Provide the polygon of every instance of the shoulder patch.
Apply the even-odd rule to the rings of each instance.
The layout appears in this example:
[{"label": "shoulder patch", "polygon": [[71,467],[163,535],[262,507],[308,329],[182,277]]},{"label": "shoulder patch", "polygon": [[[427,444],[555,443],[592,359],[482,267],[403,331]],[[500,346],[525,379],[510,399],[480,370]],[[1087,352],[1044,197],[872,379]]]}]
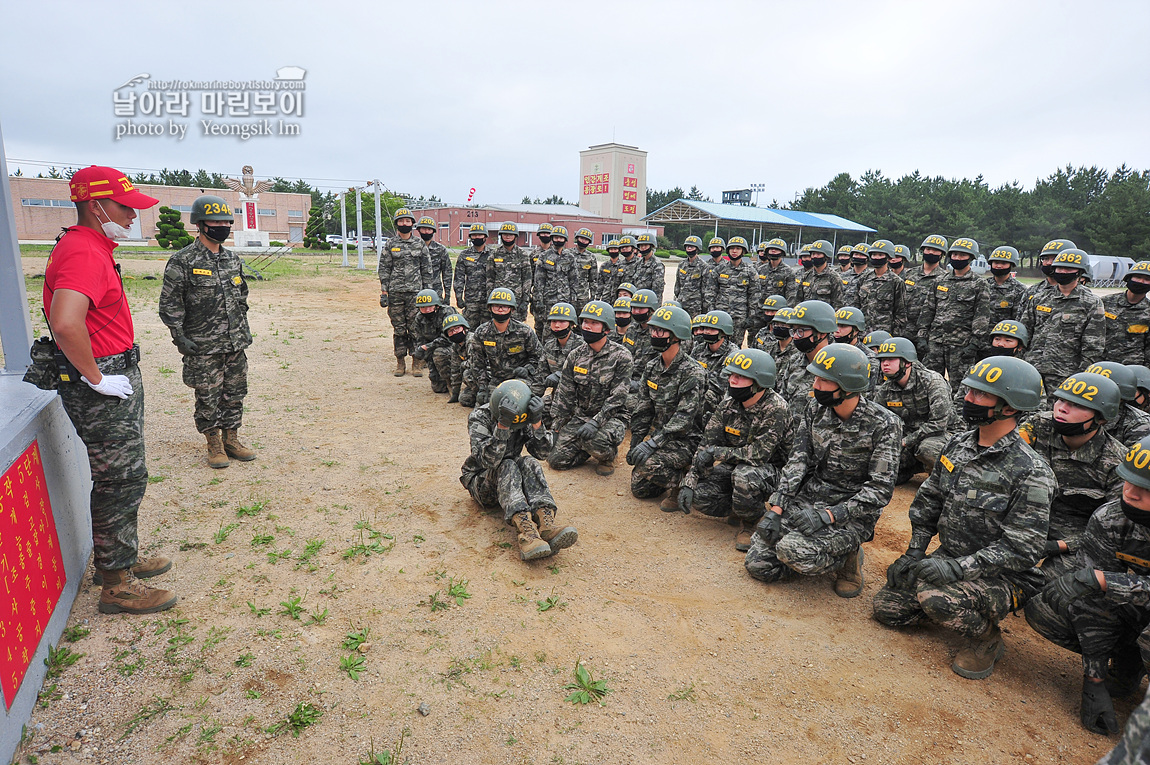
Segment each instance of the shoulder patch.
[{"label": "shoulder patch", "polygon": [[658,385],[652,381],[651,380],[647,380],[647,385],[650,389],[654,390],[658,390]]},{"label": "shoulder patch", "polygon": [[913,280],[911,279],[905,279],[904,281],[906,285],[911,286],[913,286],[917,283]]},{"label": "shoulder patch", "polygon": [[1040,305],[1036,305],[1034,310],[1045,313],[1051,313],[1053,309],[1049,306]]},{"label": "shoulder patch", "polygon": [[1118,319],[1117,314],[1106,311],[1104,314],[1105,318],[1113,320]]},{"label": "shoulder patch", "polygon": [[943,285],[937,285],[936,287],[937,291],[942,292],[948,292],[948,287],[947,287]]},{"label": "shoulder patch", "polygon": [[939,462],[946,468],[948,472],[953,472],[954,468],[954,465],[952,461],[944,455],[940,455]]},{"label": "shoulder patch", "polygon": [[193,275],[212,275],[213,272],[209,269],[192,268]]},{"label": "shoulder patch", "polygon": [[724,429],[726,433],[737,436],[741,436],[741,430],[726,425]]}]

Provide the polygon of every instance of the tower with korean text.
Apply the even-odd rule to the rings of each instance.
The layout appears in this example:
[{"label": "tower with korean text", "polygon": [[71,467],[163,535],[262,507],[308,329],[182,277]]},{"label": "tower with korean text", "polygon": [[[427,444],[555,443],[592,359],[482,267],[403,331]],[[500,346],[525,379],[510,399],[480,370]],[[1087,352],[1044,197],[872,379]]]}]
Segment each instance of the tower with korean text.
[{"label": "tower with korean text", "polygon": [[624,224],[641,225],[641,220],[646,214],[646,167],[647,153],[635,147],[616,143],[608,143],[589,147],[580,153],[580,188],[579,207],[603,217],[621,219]]}]

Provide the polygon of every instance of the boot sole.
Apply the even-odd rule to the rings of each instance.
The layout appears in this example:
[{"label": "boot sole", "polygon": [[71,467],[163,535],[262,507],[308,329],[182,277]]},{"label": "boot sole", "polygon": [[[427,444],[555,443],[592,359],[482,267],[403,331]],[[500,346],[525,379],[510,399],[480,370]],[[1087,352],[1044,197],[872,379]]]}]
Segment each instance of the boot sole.
[{"label": "boot sole", "polygon": [[123,613],[137,615],[144,615],[158,612],[172,608],[178,603],[178,596],[173,595],[172,599],[162,604],[143,609],[139,609],[127,608],[114,603],[105,603],[101,601],[98,606],[99,613],[112,614]]},{"label": "boot sole", "polygon": [[985,679],[991,675],[997,662],[1003,658],[1005,651],[1005,646],[1004,642],[1000,642],[994,660],[986,670],[980,671],[974,671],[963,669],[952,662],[952,671],[964,678],[978,680]]},{"label": "boot sole", "polygon": [[254,461],[258,456],[254,454],[244,457],[230,452],[226,452],[229,458],[239,461]]},{"label": "boot sole", "polygon": [[229,463],[217,464],[213,464],[210,462],[208,462],[209,467],[216,469],[221,469],[229,467]]},{"label": "boot sole", "polygon": [[615,468],[613,466],[609,466],[597,465],[595,468],[595,473],[600,476],[606,477],[611,475],[615,472]]},{"label": "boot sole", "polygon": [[546,540],[553,551],[569,548],[577,542],[578,538],[578,531],[573,527],[565,527],[558,532],[552,539]]},{"label": "boot sole", "polygon": [[[171,570],[173,563],[169,562],[168,566],[148,572],[137,572],[133,570],[133,574],[136,578],[143,579],[147,579],[161,575]],[[93,583],[99,585],[103,584],[102,574],[97,569],[92,578]]]},{"label": "boot sole", "polygon": [[539,559],[551,556],[555,551],[545,542],[543,546],[526,551],[521,550],[520,553],[521,560],[527,561]]}]

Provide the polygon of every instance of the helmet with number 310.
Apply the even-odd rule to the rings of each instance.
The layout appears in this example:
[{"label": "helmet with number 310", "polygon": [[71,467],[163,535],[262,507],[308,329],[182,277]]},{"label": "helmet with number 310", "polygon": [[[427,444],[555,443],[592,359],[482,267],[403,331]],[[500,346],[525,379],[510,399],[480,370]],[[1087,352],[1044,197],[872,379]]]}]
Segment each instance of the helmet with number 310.
[{"label": "helmet with number 310", "polygon": [[1021,359],[1004,356],[991,356],[974,363],[961,383],[972,389],[982,391],[998,397],[1007,405],[1019,411],[1034,411],[1040,408],[1042,400],[1042,377],[1034,366]]},{"label": "helmet with number 310", "polygon": [[1150,435],[1130,446],[1122,463],[1118,465],[1116,472],[1122,479],[1144,489],[1150,489]]}]

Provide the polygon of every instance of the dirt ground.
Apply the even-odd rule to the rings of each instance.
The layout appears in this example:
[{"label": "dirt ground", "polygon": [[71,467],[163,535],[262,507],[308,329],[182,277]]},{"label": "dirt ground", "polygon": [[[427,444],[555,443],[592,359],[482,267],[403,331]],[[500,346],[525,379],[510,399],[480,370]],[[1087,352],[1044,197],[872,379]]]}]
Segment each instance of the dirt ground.
[{"label": "dirt ground", "polygon": [[[125,266],[146,384],[149,487],[139,520],[142,551],[174,557],[175,570],[156,581],[181,595],[177,609],[149,617],[105,616],[95,611],[99,592],[87,576],[68,623],[89,628],[87,637],[60,644],[85,656],[46,684],[25,751],[42,762],[360,763],[403,742],[397,763],[659,763],[666,762],[1093,763],[1118,740],[1089,733],[1078,722],[1080,659],[1039,638],[1018,615],[1004,620],[1008,651],[990,680],[965,681],[948,668],[961,640],[942,629],[889,630],[871,619],[871,599],[909,538],[907,511],[916,484],[897,489],[867,550],[865,594],[849,601],[834,597],[831,576],[767,587],[746,575],[729,526],[697,516],[660,513],[657,503],[631,498],[627,465],[603,479],[588,467],[548,476],[563,519],[580,529],[578,545],[530,565],[518,560],[512,530],[477,508],[457,481],[467,451],[466,410],[431,392],[427,378],[393,378],[390,330],[373,275],[315,263],[281,265],[278,276],[251,286],[250,391],[242,434],[260,457],[216,472],[206,467],[204,443],[192,424],[192,393],[181,382],[179,356],[156,314],[161,260],[129,260]],[[578,660],[611,689],[601,704],[578,706],[564,701]],[[312,725],[270,732],[303,702],[323,712]],[[343,648],[348,632],[367,628],[367,648]],[[340,669],[353,652],[363,659],[358,681]],[[25,257],[26,276],[43,273],[43,257]],[[28,292],[37,305],[43,281],[31,278]],[[1120,723],[1133,705],[1119,701]]]}]

